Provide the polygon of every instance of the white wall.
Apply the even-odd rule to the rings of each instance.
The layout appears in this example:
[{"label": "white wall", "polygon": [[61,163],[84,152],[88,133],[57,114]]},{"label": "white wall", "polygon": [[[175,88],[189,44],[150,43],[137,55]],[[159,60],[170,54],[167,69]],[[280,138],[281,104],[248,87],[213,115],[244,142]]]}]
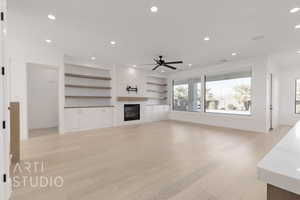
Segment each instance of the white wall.
[{"label": "white wall", "polygon": [[[16,102],[20,102],[20,121],[21,139],[28,139],[28,130],[27,91],[27,63],[35,63],[39,64],[52,66],[57,68],[59,72],[59,85],[64,85],[64,64],[63,53],[53,46],[42,43],[35,43],[25,42],[26,40],[22,39],[11,34],[8,39],[9,39],[9,44],[8,48],[9,52],[10,78],[10,101]],[[63,129],[63,122],[64,92],[63,87],[59,87],[60,98],[59,103],[60,112],[59,115],[59,129],[61,133]]]},{"label": "white wall", "polygon": [[267,90],[267,58],[256,58],[243,61],[225,63],[219,65],[211,66],[204,68],[198,68],[187,71],[180,72],[170,76],[170,80],[175,80],[187,78],[193,78],[202,76],[206,74],[219,73],[234,71],[251,67],[252,71],[252,115],[250,116],[233,115],[223,114],[217,114],[198,112],[184,112],[172,111],[169,116],[170,119],[177,120],[186,121],[203,124],[246,130],[261,132],[267,132],[269,128],[267,122],[267,96],[266,98]]},{"label": "white wall", "polygon": [[296,88],[295,87],[295,80],[300,77],[300,65],[291,65],[289,66],[281,67],[280,70],[280,101],[280,124],[290,125],[294,125],[296,122],[300,120],[300,114],[295,114],[295,97],[296,99],[295,92]]},{"label": "white wall", "polygon": [[54,127],[58,127],[59,122],[58,113],[58,69],[48,66],[35,64],[27,64],[27,77],[28,83],[27,87],[28,95],[28,123],[29,129],[47,128]]},{"label": "white wall", "polygon": [[269,65],[272,69],[272,74],[275,70],[276,78],[278,83],[274,83],[279,87],[278,98],[279,110],[277,118],[279,124],[284,125],[293,125],[300,120],[300,115],[295,113],[295,82],[297,78],[300,78],[300,56],[294,51],[290,52],[282,52],[274,54],[269,58]]}]

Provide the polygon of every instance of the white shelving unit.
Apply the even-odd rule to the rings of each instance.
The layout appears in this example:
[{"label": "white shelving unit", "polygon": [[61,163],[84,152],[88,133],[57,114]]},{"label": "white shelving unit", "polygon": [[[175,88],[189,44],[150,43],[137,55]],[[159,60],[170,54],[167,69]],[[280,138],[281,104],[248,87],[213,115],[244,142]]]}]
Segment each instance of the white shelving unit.
[{"label": "white shelving unit", "polygon": [[74,132],[108,127],[112,127],[113,123],[113,110],[111,94],[111,79],[110,70],[81,66],[70,64],[65,64],[65,107],[64,112],[65,132]]},{"label": "white shelving unit", "polygon": [[148,76],[147,79],[146,85],[147,87],[146,92],[147,90],[147,96],[149,100],[148,100],[147,104],[150,105],[167,105],[168,103],[168,91],[167,79],[163,77]]},{"label": "white shelving unit", "polygon": [[76,65],[70,64],[65,64],[65,108],[80,108],[103,107],[111,107],[111,78],[109,70],[95,68]]}]

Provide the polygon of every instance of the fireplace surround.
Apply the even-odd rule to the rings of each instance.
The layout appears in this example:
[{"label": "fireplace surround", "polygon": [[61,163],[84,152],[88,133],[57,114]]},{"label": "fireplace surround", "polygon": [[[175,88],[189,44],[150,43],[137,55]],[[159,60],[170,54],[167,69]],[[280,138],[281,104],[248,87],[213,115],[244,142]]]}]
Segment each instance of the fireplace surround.
[{"label": "fireplace surround", "polygon": [[129,121],[140,120],[140,104],[124,104],[124,121]]}]

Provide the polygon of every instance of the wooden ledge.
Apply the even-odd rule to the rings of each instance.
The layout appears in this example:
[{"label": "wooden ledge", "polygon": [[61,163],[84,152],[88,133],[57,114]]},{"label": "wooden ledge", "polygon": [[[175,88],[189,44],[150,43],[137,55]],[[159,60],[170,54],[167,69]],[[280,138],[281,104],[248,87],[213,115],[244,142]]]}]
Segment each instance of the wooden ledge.
[{"label": "wooden ledge", "polygon": [[117,101],[121,102],[122,101],[134,101],[138,102],[139,101],[146,101],[149,99],[146,97],[117,97]]}]

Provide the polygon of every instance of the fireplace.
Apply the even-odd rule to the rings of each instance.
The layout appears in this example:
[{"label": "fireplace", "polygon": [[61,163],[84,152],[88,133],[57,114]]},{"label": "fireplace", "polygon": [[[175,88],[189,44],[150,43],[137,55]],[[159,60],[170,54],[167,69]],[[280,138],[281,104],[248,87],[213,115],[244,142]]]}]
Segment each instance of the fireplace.
[{"label": "fireplace", "polygon": [[124,107],[124,121],[129,121],[140,120],[140,104],[125,104]]}]

